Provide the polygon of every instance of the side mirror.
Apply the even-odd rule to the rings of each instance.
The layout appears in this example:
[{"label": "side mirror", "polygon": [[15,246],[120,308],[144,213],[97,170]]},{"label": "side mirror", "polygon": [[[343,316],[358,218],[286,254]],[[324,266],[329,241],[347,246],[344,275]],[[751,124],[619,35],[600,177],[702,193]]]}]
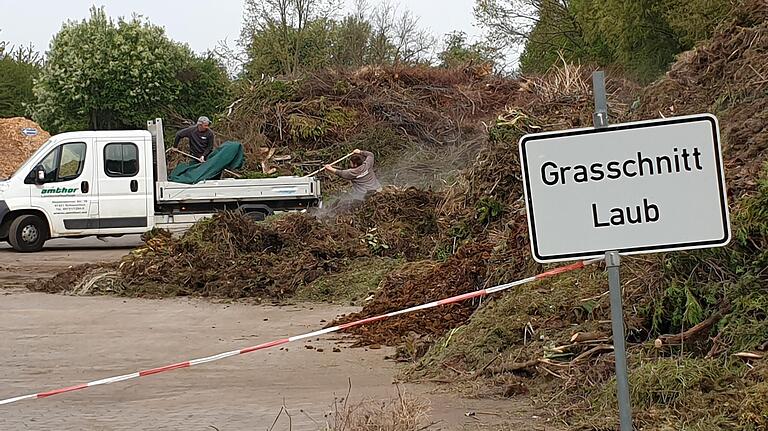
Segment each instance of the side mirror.
[{"label": "side mirror", "polygon": [[44,167],[40,166],[35,169],[35,182],[37,185],[41,185],[45,183],[45,172]]}]

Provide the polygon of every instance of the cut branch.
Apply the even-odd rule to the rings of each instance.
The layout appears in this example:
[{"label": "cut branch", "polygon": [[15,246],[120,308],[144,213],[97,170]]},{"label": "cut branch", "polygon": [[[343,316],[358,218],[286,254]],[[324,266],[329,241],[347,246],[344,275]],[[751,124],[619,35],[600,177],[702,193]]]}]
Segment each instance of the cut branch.
[{"label": "cut branch", "polygon": [[662,335],[657,338],[654,343],[656,349],[666,345],[675,345],[682,344],[690,338],[712,327],[722,316],[721,312],[716,312],[710,317],[689,329],[679,334],[672,334]]},{"label": "cut branch", "polygon": [[598,332],[578,332],[573,334],[570,340],[573,343],[582,343],[584,342],[608,338],[605,334]]}]

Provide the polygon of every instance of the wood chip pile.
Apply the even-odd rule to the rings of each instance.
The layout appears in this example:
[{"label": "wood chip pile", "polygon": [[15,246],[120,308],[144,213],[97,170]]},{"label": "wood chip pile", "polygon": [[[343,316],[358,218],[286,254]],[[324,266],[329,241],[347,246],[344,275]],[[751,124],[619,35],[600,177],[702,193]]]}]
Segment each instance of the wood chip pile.
[{"label": "wood chip pile", "polygon": [[[29,157],[33,153],[45,142],[50,138],[50,134],[42,129],[38,124],[31,120],[21,117],[14,117],[12,118],[0,118],[0,155],[0,178],[4,179],[10,177]],[[32,128],[37,130],[37,135],[28,137],[21,131],[26,128]]]}]

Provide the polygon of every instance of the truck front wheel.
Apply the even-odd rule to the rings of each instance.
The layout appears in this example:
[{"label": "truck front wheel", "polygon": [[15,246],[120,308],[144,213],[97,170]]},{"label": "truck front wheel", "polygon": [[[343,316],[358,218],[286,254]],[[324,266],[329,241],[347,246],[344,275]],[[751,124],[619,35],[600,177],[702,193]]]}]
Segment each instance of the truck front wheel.
[{"label": "truck front wheel", "polygon": [[15,250],[22,252],[33,252],[40,251],[48,238],[48,226],[39,216],[31,214],[26,214],[16,218],[10,225],[8,241]]}]

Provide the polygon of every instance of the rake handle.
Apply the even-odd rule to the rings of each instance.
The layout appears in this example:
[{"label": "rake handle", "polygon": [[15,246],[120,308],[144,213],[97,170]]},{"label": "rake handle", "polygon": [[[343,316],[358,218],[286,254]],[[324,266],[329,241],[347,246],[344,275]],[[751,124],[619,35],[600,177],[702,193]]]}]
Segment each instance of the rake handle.
[{"label": "rake handle", "polygon": [[[339,163],[343,161],[353,155],[355,153],[349,153],[343,157],[329,164],[330,165],[334,165]],[[313,176],[317,174],[325,169],[325,167],[323,167],[311,173],[304,176],[303,178]]]}]

